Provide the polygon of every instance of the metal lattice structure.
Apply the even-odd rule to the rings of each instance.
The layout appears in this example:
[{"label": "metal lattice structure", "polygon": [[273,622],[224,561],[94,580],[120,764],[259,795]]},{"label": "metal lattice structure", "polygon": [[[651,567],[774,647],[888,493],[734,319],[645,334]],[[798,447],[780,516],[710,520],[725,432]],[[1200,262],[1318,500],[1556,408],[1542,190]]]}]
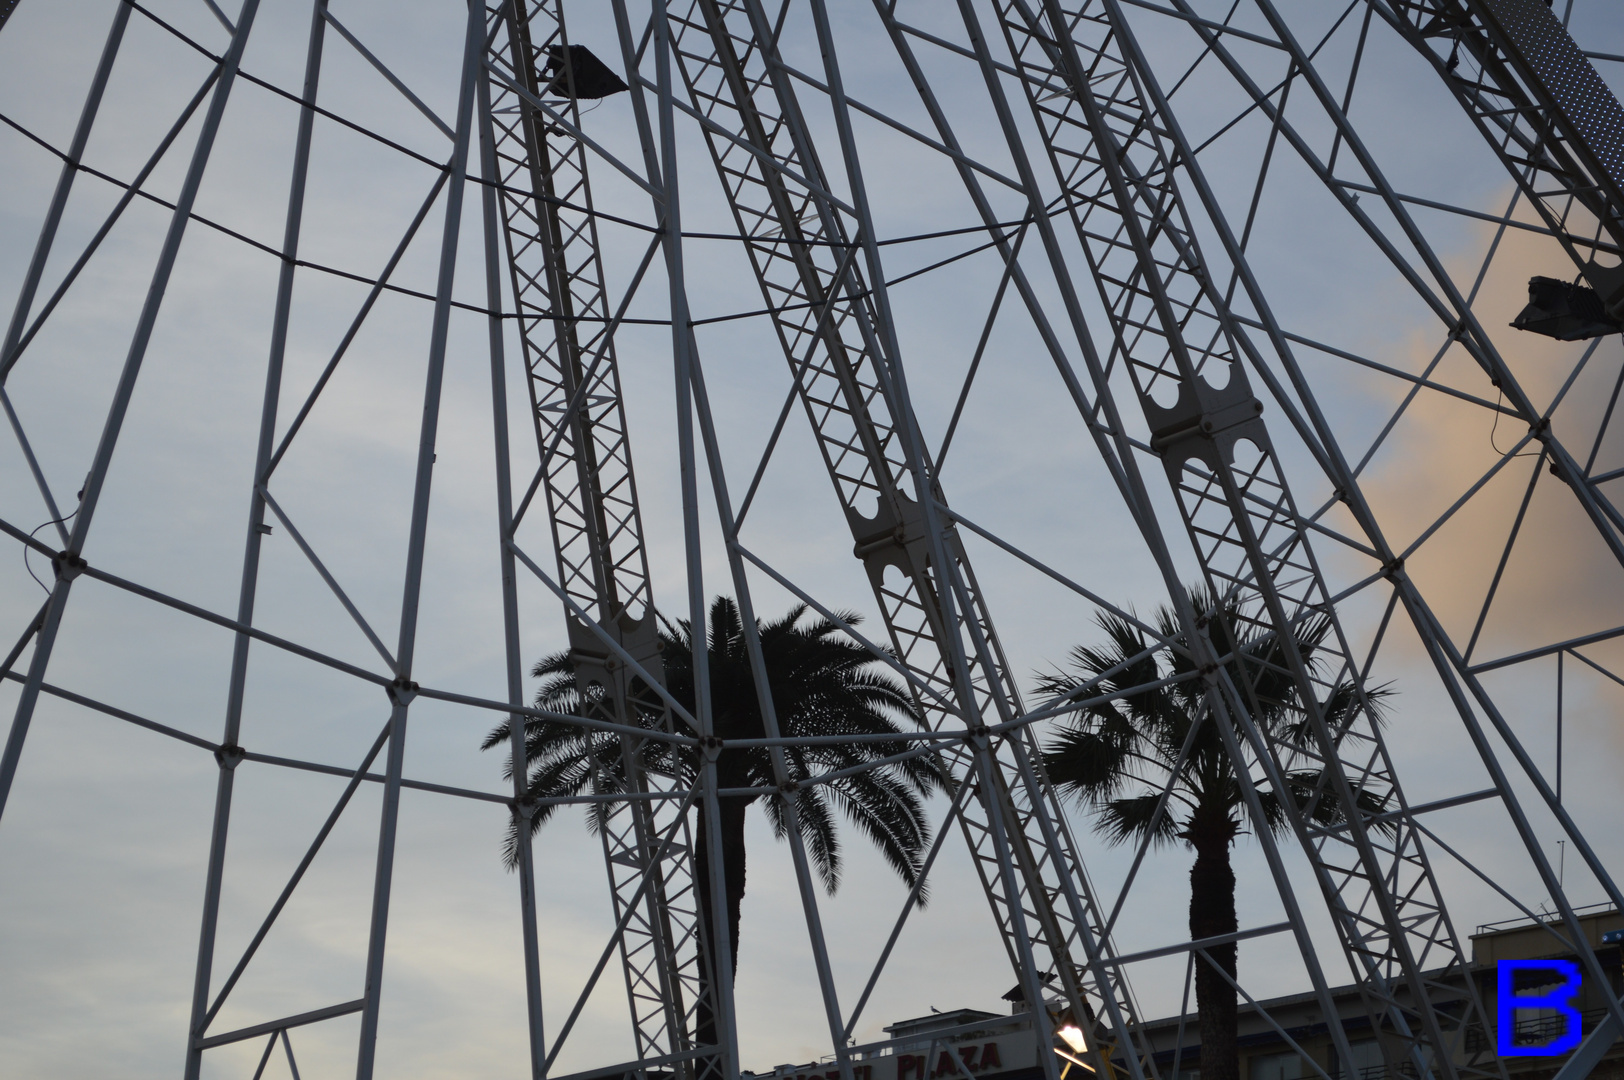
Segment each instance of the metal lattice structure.
[{"label": "metal lattice structure", "polygon": [[[792,596],[866,647],[912,695],[920,726],[900,738],[951,778],[922,876],[959,836],[992,919],[962,932],[993,938],[1025,1000],[1040,1049],[1063,1023],[1082,1028],[1087,1060],[1039,1051],[1043,1073],[1159,1080],[1142,999],[1163,958],[1221,969],[1212,949],[1274,938],[1328,1018],[1349,979],[1393,1077],[1504,1078],[1459,911],[1491,901],[1538,920],[1596,984],[1611,986],[1550,845],[1571,845],[1586,891],[1624,909],[1593,822],[1563,799],[1561,729],[1568,666],[1624,686],[1624,628],[1557,597],[1525,551],[1574,552],[1583,594],[1624,599],[1624,450],[1614,418],[1624,379],[1624,109],[1558,11],[1537,0],[1364,1],[1316,11],[1262,0],[880,0],[492,2],[450,12],[460,31],[421,46],[441,64],[402,69],[401,27],[337,5],[174,3],[175,11],[118,2],[77,120],[61,140],[0,109],[18,144],[60,166],[34,245],[12,260],[19,296],[0,348],[0,395],[13,436],[0,529],[53,575],[3,665],[13,716],[0,769],[0,829],[14,829],[38,719],[67,708],[211,754],[217,769],[184,1050],[187,1078],[225,1074],[259,1046],[257,1080],[279,1044],[297,1077],[291,1030],[357,1016],[356,1076],[390,1071],[384,991],[404,792],[501,811],[515,871],[527,1069],[533,1077],[737,1078],[746,1062],[727,937],[719,810],[724,798],[778,799],[833,1073],[847,1080],[898,1042],[853,1042],[922,898],[923,879],[904,897],[883,947],[854,981],[836,958],[801,824],[804,788],[840,778],[792,779],[756,626],[760,598]],[[1040,582],[1045,609],[1117,616],[1147,636],[1147,656],[1187,659],[1254,823],[1272,798],[1285,828],[1256,830],[1257,870],[1279,917],[1192,942],[1138,917],[1152,840],[1113,863],[1045,773],[1044,739],[1052,727],[1137,692],[1100,675],[1058,695],[1023,691],[1020,674],[1070,647],[1003,604],[1018,573]],[[144,478],[119,473],[143,372],[167,348],[172,294],[198,290],[182,245],[200,232],[275,260],[263,387],[252,417],[247,523],[229,612],[91,533],[105,491],[115,519]],[[381,792],[359,996],[241,1024],[230,1018],[312,867],[370,789]],[[528,787],[530,718],[604,734],[614,749],[578,798],[598,834],[613,924],[589,976],[558,991],[546,885],[562,873]],[[176,618],[227,651],[223,728],[144,712],[85,673],[82,591]],[[395,304],[415,305],[426,383],[412,410],[408,513],[349,521],[310,493],[354,464],[321,440],[364,427],[343,379],[390,344],[375,336]],[[1054,471],[1032,485],[1089,475],[1087,528],[1130,539],[1132,574],[1064,554],[956,457],[999,352],[1037,359],[1011,367],[1041,422],[994,425],[975,467],[1016,446]],[[660,626],[705,627],[706,573],[721,567],[738,605],[776,784],[723,790],[710,681],[701,664],[691,702],[668,687]],[[242,769],[329,776],[343,785],[291,874],[245,902],[226,865]],[[162,212],[150,273],[92,407],[45,363],[103,315],[75,305],[108,240],[133,204]],[[495,445],[486,523],[488,610],[443,634],[444,526],[437,453],[473,432]],[[292,119],[291,152],[262,150],[288,179],[279,244],[257,239],[209,182],[246,88]],[[383,156],[377,178],[426,169],[433,180],[376,271],[360,268],[306,216],[375,210],[324,153],[340,137]],[[137,166],[95,141],[122,91],[123,58],[158,39],[199,67],[195,92]],[[425,712],[504,726],[512,773],[501,788],[407,770],[408,719]],[[280,750],[281,731],[255,718],[270,682],[283,709],[322,708],[358,688],[388,696],[387,720],[359,758]],[[1336,245],[1337,286],[1401,323],[1425,355],[1345,320],[1278,266],[1293,234]],[[1413,93],[1447,154],[1476,153],[1472,184],[1417,169],[1369,70]],[[865,637],[825,563],[794,556],[799,537],[852,550],[885,634]],[[560,641],[584,701],[578,716],[531,706],[524,673]],[[1527,671],[1555,661],[1558,754],[1553,772],[1529,749]],[[365,561],[344,560],[348,539],[403,548],[393,648]],[[610,992],[617,960],[632,1023],[623,1049],[568,1041]],[[1436,506],[1393,480],[1394,444],[1444,446],[1482,419],[1491,451],[1406,461]],[[1624,1031],[1624,1004],[1608,989],[1605,1013],[1557,1076],[1581,1080]],[[299,89],[255,70],[254,27],[295,7],[298,33],[273,20],[270,49],[304,56]],[[789,367],[779,412],[729,405],[776,351]],[[472,351],[489,370],[490,417],[469,422],[455,365]],[[1119,595],[1121,576],[1168,599],[1178,634],[1162,633]],[[286,550],[338,608],[283,603]],[[1407,762],[1454,738],[1446,783],[1471,773],[1478,786],[1449,792]],[[1429,723],[1384,723],[1372,702],[1394,679]],[[1295,742],[1272,734],[1265,678],[1288,680]],[[1275,640],[1275,669],[1233,663],[1220,642]],[[1494,308],[1502,275],[1535,279],[1527,312]],[[0,3],[1,46],[31,34],[30,5]],[[318,282],[362,290],[336,322]],[[92,181],[118,192],[107,212],[75,194]],[[1494,813],[1493,863],[1468,850]],[[980,334],[947,345],[929,313]],[[1321,621],[1329,629],[1310,658],[1295,635]],[[332,644],[333,616],[372,651]],[[638,379],[652,368],[675,379],[669,398]],[[388,97],[351,99],[359,69]],[[1354,1061],[1346,1030],[1330,1025],[1339,1061]],[[969,322],[951,301],[967,295],[988,310]],[[256,927],[235,950],[236,908]],[[1223,604],[1198,612],[1188,581]],[[809,492],[821,464],[836,500]],[[650,494],[648,461],[675,489]],[[799,411],[811,441],[785,434]]]}]

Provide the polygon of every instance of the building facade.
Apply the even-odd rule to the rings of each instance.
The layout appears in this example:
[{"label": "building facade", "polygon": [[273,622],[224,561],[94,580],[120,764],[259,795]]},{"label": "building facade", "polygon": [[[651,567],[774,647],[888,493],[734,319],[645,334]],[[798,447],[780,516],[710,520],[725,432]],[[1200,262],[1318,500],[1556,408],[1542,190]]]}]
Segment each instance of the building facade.
[{"label": "building facade", "polygon": [[[1000,1080],[1037,1080],[1043,1073],[1030,1016],[1026,1011],[1004,1016],[968,1008],[895,1022],[885,1028],[886,1040],[852,1048],[855,1080],[964,1080],[996,1077]],[[839,1080],[839,1073],[832,1060],[802,1065],[777,1065],[770,1073],[756,1074],[762,1080]]]},{"label": "building facade", "polygon": [[[1382,1043],[1388,1033],[1373,1028],[1354,987],[1345,985],[1331,992],[1354,1060],[1338,1061],[1329,1023],[1313,994],[1288,995],[1240,1007],[1238,1040],[1244,1080],[1390,1080]],[[1576,961],[1548,921],[1519,919],[1478,927],[1472,938],[1471,973],[1492,1027],[1498,1014],[1498,965],[1504,960]],[[1580,911],[1581,930],[1597,953],[1611,985],[1604,989],[1585,978],[1571,1007],[1581,1013],[1583,1033],[1590,1034],[1605,1013],[1605,990],[1618,994],[1624,986],[1620,949],[1624,939],[1624,917],[1608,905]],[[1199,1047],[1195,1014],[1152,1021],[1145,1026],[1162,1080],[1199,1080]],[[1568,1018],[1557,1009],[1517,1009],[1508,1036],[1513,1049],[1545,1045],[1565,1031]],[[1507,1073],[1515,1080],[1543,1080],[1555,1074],[1565,1057],[1504,1056]],[[1482,1060],[1498,1056],[1497,1031],[1468,1029],[1457,1056],[1461,1063],[1475,1056]],[[1624,1044],[1621,1040],[1591,1073],[1593,1080],[1624,1080]],[[1532,977],[1517,982],[1519,994],[1557,988],[1560,979]],[[1412,1078],[1417,1071],[1406,1063],[1400,1073]],[[1435,1002],[1444,1015],[1450,1012],[1450,1002]],[[1462,997],[1466,988],[1457,981]]]},{"label": "building facade", "polygon": [[[1033,1080],[1045,1075],[1040,1053],[1054,1053],[1061,1074],[1075,1071],[1075,1060],[1062,1038],[1052,1047],[1039,1047],[1027,1009],[1016,993],[1015,1012],[1007,1016],[964,1008],[900,1021],[885,1027],[886,1040],[853,1048],[855,1080]],[[1242,1080],[1415,1080],[1417,1070],[1406,1062],[1392,1078],[1382,1044],[1388,1033],[1373,1027],[1354,986],[1332,990],[1337,1016],[1327,1018],[1313,993],[1283,996],[1240,1007],[1238,1039]],[[1481,926],[1472,937],[1471,974],[1492,1026],[1498,1014],[1499,966],[1503,961],[1575,961],[1551,923],[1528,918]],[[1599,957],[1610,985],[1604,988],[1585,978],[1569,1007],[1579,1012],[1584,1035],[1592,1032],[1605,1013],[1605,992],[1624,992],[1624,915],[1603,906],[1580,911],[1581,929]],[[1141,1033],[1153,1052],[1151,1073],[1159,1080],[1199,1080],[1200,1047],[1195,1013],[1144,1022]],[[1556,1008],[1521,1008],[1512,1013],[1508,1036],[1512,1050],[1547,1044],[1564,1033],[1570,1018]],[[1550,1080],[1565,1058],[1513,1055],[1502,1058],[1512,1080]],[[840,1080],[832,1059],[803,1065],[779,1065],[758,1080]],[[1462,1064],[1475,1057],[1480,1063],[1498,1055],[1497,1031],[1467,1030],[1457,1055]],[[1624,1040],[1618,1041],[1591,1073],[1592,1080],[1624,1080]],[[1559,976],[1534,974],[1517,979],[1516,994],[1537,993],[1560,985]],[[1352,1059],[1340,1061],[1331,1034],[1333,1022],[1343,1027]],[[1464,997],[1465,985],[1456,977],[1457,999]],[[1451,1012],[1448,1002],[1435,1002],[1442,1014]]]}]

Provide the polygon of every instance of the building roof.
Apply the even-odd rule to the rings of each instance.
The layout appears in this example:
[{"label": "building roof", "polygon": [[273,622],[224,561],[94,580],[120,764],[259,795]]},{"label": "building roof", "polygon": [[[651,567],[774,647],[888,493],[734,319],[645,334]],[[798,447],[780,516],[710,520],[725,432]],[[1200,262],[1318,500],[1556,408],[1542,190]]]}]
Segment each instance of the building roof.
[{"label": "building roof", "polygon": [[898,1021],[882,1029],[893,1039],[904,1038],[917,1034],[981,1021],[1001,1019],[997,1014],[966,1008],[944,1012],[936,1011],[924,1016]]}]

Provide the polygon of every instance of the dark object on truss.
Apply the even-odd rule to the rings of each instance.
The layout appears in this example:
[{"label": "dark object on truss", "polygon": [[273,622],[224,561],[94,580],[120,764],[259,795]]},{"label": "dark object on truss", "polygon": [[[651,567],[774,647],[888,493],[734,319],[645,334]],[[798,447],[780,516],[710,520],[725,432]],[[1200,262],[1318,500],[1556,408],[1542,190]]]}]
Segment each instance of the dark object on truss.
[{"label": "dark object on truss", "polygon": [[1608,314],[1596,290],[1586,286],[1546,277],[1532,277],[1529,282],[1529,303],[1510,324],[1515,328],[1540,334],[1564,341],[1582,340],[1620,332],[1624,327]]},{"label": "dark object on truss", "polygon": [[[1019,983],[1002,996],[1002,1000],[1019,1005],[1027,1002],[1024,987]],[[1050,987],[1055,975],[1054,971],[1050,970],[1041,972],[1038,977],[1040,984],[1046,989]]]},{"label": "dark object on truss", "polygon": [[[577,100],[588,99],[600,99],[627,90],[628,86],[616,73],[582,45],[553,45],[546,47],[549,59],[543,74],[548,80],[543,93],[552,96],[572,97]],[[568,73],[565,58],[566,48],[568,53]],[[569,92],[573,80],[574,93]]]},{"label": "dark object on truss", "polygon": [[6,22],[17,6],[19,0],[0,0],[0,28],[3,28]]}]

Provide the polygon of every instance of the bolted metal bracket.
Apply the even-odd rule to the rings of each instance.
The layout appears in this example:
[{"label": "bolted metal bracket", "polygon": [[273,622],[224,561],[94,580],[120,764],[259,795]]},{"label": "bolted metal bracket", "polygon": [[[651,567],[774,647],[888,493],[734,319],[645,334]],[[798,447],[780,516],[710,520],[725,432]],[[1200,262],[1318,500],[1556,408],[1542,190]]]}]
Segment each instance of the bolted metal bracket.
[{"label": "bolted metal bracket", "polygon": [[1179,383],[1178,397],[1171,407],[1162,407],[1146,394],[1141,394],[1141,403],[1151,428],[1150,448],[1161,455],[1170,474],[1176,475],[1189,457],[1199,458],[1215,470],[1232,462],[1235,442],[1250,436],[1260,447],[1266,445],[1266,435],[1259,420],[1265,406],[1252,392],[1244,370],[1239,364],[1231,364],[1229,381],[1221,388],[1215,388],[1199,375]]},{"label": "bolted metal bracket", "polygon": [[401,677],[389,684],[385,689],[392,704],[401,707],[408,706],[415,698],[419,691],[419,684]]},{"label": "bolted metal bracket", "polygon": [[77,577],[88,567],[88,563],[80,556],[68,550],[58,552],[52,556],[52,566],[57,579],[70,581]]},{"label": "bolted metal bracket", "polygon": [[1608,267],[1592,260],[1583,267],[1583,276],[1595,290],[1609,316],[1616,322],[1624,322],[1624,264]]},{"label": "bolted metal bracket", "polygon": [[884,566],[895,565],[906,573],[912,573],[916,566],[923,566],[926,560],[925,545],[926,532],[923,513],[919,504],[897,490],[894,503],[889,499],[881,499],[872,518],[866,518],[848,508],[847,514],[854,538],[854,555],[864,562],[872,576],[883,575]]},{"label": "bolted metal bracket", "polygon": [[219,746],[214,752],[214,757],[222,770],[234,770],[244,759],[246,751],[236,743]]},{"label": "bolted metal bracket", "polygon": [[[580,688],[584,691],[594,685],[601,686],[613,709],[613,716],[621,722],[631,722],[634,711],[631,706],[633,699],[653,705],[649,692],[635,693],[634,681],[642,679],[641,675],[605,644],[592,627],[571,615],[568,619],[569,655]],[[640,619],[632,619],[623,614],[619,618],[598,623],[598,627],[617,643],[654,681],[664,682],[663,652],[664,644],[659,638],[655,616],[650,610]]]},{"label": "bolted metal bracket", "polygon": [[[875,593],[884,593],[886,568],[894,568],[914,583],[937,640],[944,640],[948,631],[941,623],[929,543],[929,535],[922,507],[902,491],[893,489],[880,499],[874,517],[865,517],[847,506],[846,516],[854,537],[853,554],[862,561]],[[950,559],[961,557],[956,531],[951,524],[944,524],[942,538]],[[932,494],[939,504],[946,502],[938,490]],[[944,664],[951,665],[944,656]]]}]

